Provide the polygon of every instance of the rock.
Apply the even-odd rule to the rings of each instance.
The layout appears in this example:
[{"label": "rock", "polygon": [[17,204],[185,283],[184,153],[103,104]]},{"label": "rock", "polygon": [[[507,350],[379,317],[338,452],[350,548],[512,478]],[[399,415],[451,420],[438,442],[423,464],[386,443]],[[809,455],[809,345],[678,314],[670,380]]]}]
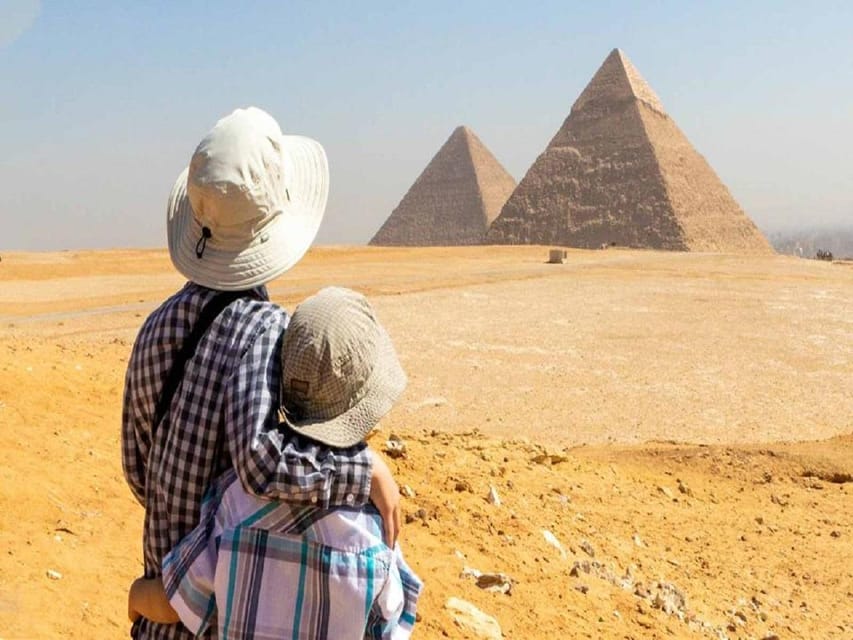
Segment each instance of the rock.
[{"label": "rock", "polygon": [[636,546],[641,548],[646,546],[642,539],[640,538],[639,534],[635,533],[632,538],[633,541]]},{"label": "rock", "polygon": [[395,459],[407,457],[406,446],[404,441],[392,435],[386,442],[383,451],[388,456]]},{"label": "rock", "polygon": [[659,609],[670,615],[684,615],[686,607],[686,599],[684,594],[674,585],[670,583],[657,582],[653,586],[651,600],[651,604],[654,608]]},{"label": "rock", "polygon": [[567,558],[567,554],[563,546],[553,533],[548,530],[543,529],[542,532],[544,538],[547,543],[552,546],[559,551],[562,558]]},{"label": "rock", "polygon": [[63,577],[61,573],[57,571],[50,569],[46,570],[46,575],[49,579],[54,580],[59,580]]},{"label": "rock", "polygon": [[634,571],[636,569],[636,565],[629,565],[625,570],[624,574],[618,581],[617,586],[621,587],[624,590],[628,591],[632,591],[634,587],[635,582],[635,578]]},{"label": "rock", "polygon": [[412,498],[416,496],[416,492],[408,485],[403,485],[400,489],[400,494],[407,498]]},{"label": "rock", "polygon": [[464,480],[459,480],[455,482],[454,488],[456,492],[473,492],[471,485],[468,481]]},{"label": "rock", "polygon": [[482,589],[493,592],[509,594],[512,588],[512,581],[510,577],[502,573],[484,573],[476,578],[476,585]]},{"label": "rock", "polygon": [[579,546],[585,553],[591,557],[595,557],[595,551],[592,545],[588,540],[585,539],[580,542]]},{"label": "rock", "polygon": [[445,608],[457,625],[476,637],[491,640],[502,640],[503,636],[499,623],[495,618],[483,612],[467,601],[454,597],[450,597],[445,604]]},{"label": "rock", "polygon": [[816,478],[811,476],[807,476],[803,481],[804,487],[811,489],[821,490],[824,488],[822,483]]},{"label": "rock", "polygon": [[555,465],[564,462],[569,459],[565,455],[555,452],[545,452],[536,455],[532,459],[533,463],[548,465]]},{"label": "rock", "polygon": [[633,592],[637,597],[647,599],[651,599],[651,593],[648,588],[647,589],[643,583],[638,583],[634,586],[634,590]]},{"label": "rock", "polygon": [[487,497],[487,501],[491,504],[497,506],[501,506],[501,500],[496,489],[493,485],[489,485],[489,491]]},{"label": "rock", "polygon": [[776,494],[771,494],[771,502],[779,506],[783,507],[789,504],[788,498],[784,496],[780,496]]},{"label": "rock", "polygon": [[684,483],[679,479],[677,481],[677,487],[680,493],[693,497],[693,493],[691,489]]},{"label": "rock", "polygon": [[425,509],[421,508],[416,511],[417,512],[406,514],[405,521],[408,525],[417,520],[426,521],[427,517],[427,513]]},{"label": "rock", "polygon": [[574,589],[578,591],[583,594],[587,594],[589,590],[589,586],[582,584],[578,584],[574,586]]},{"label": "rock", "polygon": [[637,624],[646,629],[652,629],[655,625],[654,620],[648,616],[641,613],[636,619]]},{"label": "rock", "polygon": [[668,487],[662,486],[658,486],[657,488],[658,492],[662,494],[669,499],[672,500],[674,499],[674,496],[672,492]]}]

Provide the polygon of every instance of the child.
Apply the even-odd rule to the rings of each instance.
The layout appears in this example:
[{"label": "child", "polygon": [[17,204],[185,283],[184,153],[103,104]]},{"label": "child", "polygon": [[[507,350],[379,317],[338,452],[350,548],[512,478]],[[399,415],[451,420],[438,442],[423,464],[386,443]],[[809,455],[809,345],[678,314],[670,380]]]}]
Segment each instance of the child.
[{"label": "child", "polygon": [[[196,635],[206,631],[215,619],[219,637],[266,639],[289,637],[317,639],[407,638],[412,632],[416,604],[422,585],[403,560],[398,545],[393,550],[384,544],[382,520],[373,506],[324,509],[265,500],[245,492],[233,469],[214,481],[202,505],[201,523],[163,559],[163,579],[137,579],[130,588],[128,607],[131,619],[141,616],[164,623],[180,621]],[[391,408],[406,386],[406,378],[389,338],[366,299],[352,290],[327,287],[298,306],[286,331],[282,353],[282,428],[334,447],[365,447],[364,437]]]}]

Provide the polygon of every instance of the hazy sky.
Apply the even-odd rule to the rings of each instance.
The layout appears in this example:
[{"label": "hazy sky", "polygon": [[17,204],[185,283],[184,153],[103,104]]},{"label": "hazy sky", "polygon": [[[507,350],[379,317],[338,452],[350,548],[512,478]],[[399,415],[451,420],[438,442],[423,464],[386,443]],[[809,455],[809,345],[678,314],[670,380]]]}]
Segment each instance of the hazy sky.
[{"label": "hazy sky", "polygon": [[468,124],[516,178],[520,179],[562,123],[573,102],[612,48],[621,47],[660,97],[666,109],[764,231],[794,225],[849,224],[853,216],[853,2],[465,2],[195,2],[77,1],[37,2],[0,0],[0,249],[53,249],[120,246],[165,246],[165,203],[171,186],[205,131],[232,108],[254,104],[272,112],[286,132],[309,135],[323,142],[330,159],[332,187],[319,243],[365,243],[385,219],[456,125]]}]

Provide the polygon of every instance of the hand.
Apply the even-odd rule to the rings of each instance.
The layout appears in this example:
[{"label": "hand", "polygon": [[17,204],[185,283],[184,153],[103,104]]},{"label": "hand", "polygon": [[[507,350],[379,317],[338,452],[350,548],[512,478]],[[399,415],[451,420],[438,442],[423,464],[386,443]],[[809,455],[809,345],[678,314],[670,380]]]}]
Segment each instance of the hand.
[{"label": "hand", "polygon": [[385,542],[391,549],[395,545],[401,529],[400,493],[399,488],[383,458],[371,450],[373,465],[370,494],[370,499],[378,510],[382,518]]}]

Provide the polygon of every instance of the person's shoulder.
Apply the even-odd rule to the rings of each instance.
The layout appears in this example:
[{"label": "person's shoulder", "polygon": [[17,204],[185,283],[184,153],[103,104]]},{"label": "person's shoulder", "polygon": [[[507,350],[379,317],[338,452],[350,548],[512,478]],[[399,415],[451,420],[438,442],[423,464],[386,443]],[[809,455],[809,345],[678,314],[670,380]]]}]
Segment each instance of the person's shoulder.
[{"label": "person's shoulder", "polygon": [[259,299],[255,297],[248,296],[244,298],[239,298],[230,305],[232,318],[231,322],[237,327],[245,331],[282,331],[286,328],[288,321],[288,316],[285,310],[277,304],[266,299]]},{"label": "person's shoulder", "polygon": [[186,314],[187,309],[192,306],[203,294],[203,290],[189,281],[179,290],[164,301],[148,315],[140,327],[139,336],[143,336],[169,325],[177,324],[181,316]]}]

